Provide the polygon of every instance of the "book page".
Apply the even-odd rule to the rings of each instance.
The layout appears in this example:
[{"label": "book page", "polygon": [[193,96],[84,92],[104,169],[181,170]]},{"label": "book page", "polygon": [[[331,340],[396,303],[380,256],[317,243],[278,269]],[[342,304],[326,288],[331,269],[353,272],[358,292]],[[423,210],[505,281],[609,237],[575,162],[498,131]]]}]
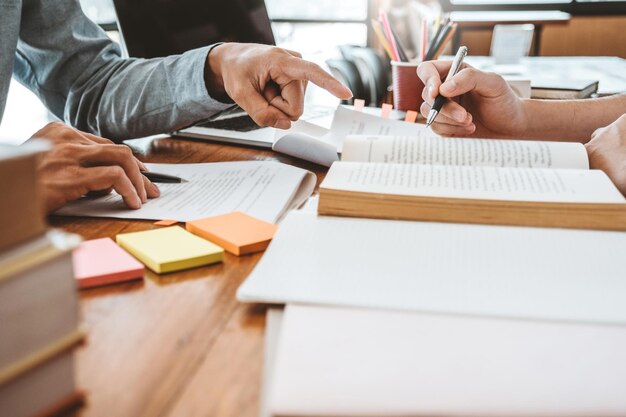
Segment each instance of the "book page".
[{"label": "book page", "polygon": [[361,136],[349,136],[344,143],[342,161],[378,162],[389,163],[434,165],[481,166],[539,168],[559,168],[588,169],[589,165],[587,153],[583,144],[570,142],[547,142],[516,140],[455,138],[445,138],[434,136],[390,136],[365,135]]},{"label": "book page", "polygon": [[267,161],[244,161],[240,162],[206,163],[202,164],[145,164],[151,171],[180,177],[187,181],[179,184],[157,184],[161,191],[161,197],[149,201],[137,210],[129,210],[123,203],[121,196],[114,192],[106,196],[97,198],[84,198],[68,205],[55,213],[58,215],[160,220],[165,219],[188,221],[237,211],[241,211],[259,219],[274,223],[278,221],[287,210],[303,203],[311,194],[315,186],[316,178],[311,172],[285,164]]},{"label": "book page", "polygon": [[335,114],[328,138],[331,142],[336,144],[339,152],[342,152],[343,144],[347,137],[352,135],[401,136],[409,136],[421,138],[437,138],[441,137],[433,132],[424,125],[413,123],[408,123],[400,120],[386,119],[363,112],[354,111],[341,106],[339,106]]},{"label": "book page", "polygon": [[350,191],[415,196],[546,202],[625,203],[625,199],[602,170],[572,170],[455,166],[340,162],[333,164],[320,188]]}]

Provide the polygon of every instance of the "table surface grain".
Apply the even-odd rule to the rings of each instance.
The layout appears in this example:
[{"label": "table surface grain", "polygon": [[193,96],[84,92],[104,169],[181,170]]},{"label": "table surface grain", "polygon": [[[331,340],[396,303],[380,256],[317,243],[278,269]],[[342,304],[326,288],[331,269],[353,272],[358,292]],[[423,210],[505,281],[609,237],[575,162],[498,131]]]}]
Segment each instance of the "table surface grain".
[{"label": "table surface grain", "polygon": [[[80,291],[82,323],[87,332],[87,342],[77,351],[77,384],[87,392],[87,405],[80,411],[79,416],[140,417],[258,416],[260,398],[266,306],[241,304],[235,298],[237,288],[249,274],[263,254],[238,257],[226,253],[224,263],[170,274],[158,275],[146,270],[145,280]],[[288,163],[316,172],[319,182],[326,171],[321,167],[264,150],[171,138],[151,138],[127,142],[141,161],[164,163],[188,163],[254,160],[270,160]],[[154,229],[153,221],[51,217],[51,225],[90,239],[115,236],[120,233]]]}]

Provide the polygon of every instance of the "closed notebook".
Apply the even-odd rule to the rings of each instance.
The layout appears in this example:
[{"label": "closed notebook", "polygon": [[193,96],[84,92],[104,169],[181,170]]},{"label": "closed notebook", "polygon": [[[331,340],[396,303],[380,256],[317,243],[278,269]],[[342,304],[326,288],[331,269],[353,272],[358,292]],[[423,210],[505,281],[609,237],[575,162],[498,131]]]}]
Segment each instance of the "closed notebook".
[{"label": "closed notebook", "polygon": [[237,256],[262,251],[266,249],[274,235],[277,229],[276,225],[258,219],[241,212],[233,212],[228,214],[187,222],[186,226],[187,230],[195,234],[213,242],[221,246],[227,251]]},{"label": "closed notebook", "polygon": [[604,326],[423,314],[383,310],[288,305],[280,326],[274,368],[269,371],[268,404],[272,416],[360,417],[439,416],[559,417],[568,416],[626,416],[626,362],[623,358],[626,347],[626,328],[622,326]]},{"label": "closed notebook", "polygon": [[102,238],[83,242],[73,253],[73,261],[74,273],[78,283],[78,288],[86,288],[117,283],[131,280],[142,279],[144,275],[144,266],[129,254],[121,248],[111,238]]},{"label": "closed notebook", "polygon": [[190,233],[178,226],[117,235],[117,243],[133,255],[153,271],[157,273],[166,273],[221,262],[223,258],[223,249],[216,245]]}]

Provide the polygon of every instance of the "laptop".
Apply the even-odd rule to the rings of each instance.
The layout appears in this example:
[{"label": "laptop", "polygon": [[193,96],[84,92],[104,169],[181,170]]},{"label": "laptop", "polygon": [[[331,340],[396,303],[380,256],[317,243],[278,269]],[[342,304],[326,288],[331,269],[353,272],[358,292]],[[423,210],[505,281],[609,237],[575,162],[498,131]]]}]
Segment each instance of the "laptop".
[{"label": "laptop", "polygon": [[[264,0],[127,0],[114,0],[118,24],[121,34],[123,48],[130,57],[148,58],[161,57],[183,53],[189,50],[220,42],[237,42],[276,45]],[[235,105],[231,108],[193,126],[171,133],[176,136],[265,148],[271,148],[276,136],[276,128],[260,128],[242,109]],[[313,122],[317,119],[326,120],[335,110],[327,106],[307,107],[302,119]]]}]

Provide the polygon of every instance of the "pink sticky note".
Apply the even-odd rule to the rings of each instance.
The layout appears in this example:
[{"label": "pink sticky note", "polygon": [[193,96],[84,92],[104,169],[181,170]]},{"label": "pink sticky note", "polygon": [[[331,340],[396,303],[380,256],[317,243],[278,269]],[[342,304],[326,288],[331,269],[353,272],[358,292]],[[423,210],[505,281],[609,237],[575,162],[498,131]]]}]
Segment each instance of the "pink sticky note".
[{"label": "pink sticky note", "polygon": [[381,117],[387,119],[390,117],[393,106],[390,104],[383,104],[382,106],[382,110]]},{"label": "pink sticky note", "polygon": [[86,288],[110,284],[143,278],[144,274],[144,268],[142,264],[116,244],[111,238],[104,238],[83,242],[73,253],[73,261],[74,273],[77,280],[79,288]]},{"label": "pink sticky note", "polygon": [[354,110],[357,111],[362,112],[364,108],[365,104],[365,100],[361,99],[355,99],[354,102]]},{"label": "pink sticky note", "polygon": [[406,112],[405,122],[411,123],[415,123],[417,119],[418,113],[415,111],[410,110]]}]

